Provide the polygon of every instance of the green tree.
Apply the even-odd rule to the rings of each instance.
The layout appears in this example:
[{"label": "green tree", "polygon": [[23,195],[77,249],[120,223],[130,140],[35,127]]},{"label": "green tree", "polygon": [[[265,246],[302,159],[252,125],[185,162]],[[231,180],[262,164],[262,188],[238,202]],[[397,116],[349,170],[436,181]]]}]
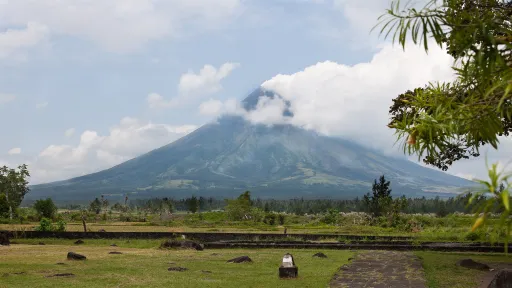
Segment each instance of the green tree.
[{"label": "green tree", "polygon": [[385,176],[381,175],[378,183],[377,180],[374,180],[374,184],[372,186],[372,194],[368,193],[364,195],[363,202],[365,206],[368,213],[372,214],[373,217],[378,217],[384,215],[388,210],[391,206],[392,198],[390,195],[391,191],[390,186],[390,181],[386,181]]},{"label": "green tree", "polygon": [[17,169],[12,168],[8,168],[7,166],[0,167],[0,195],[4,195],[6,201],[8,206],[9,212],[9,218],[12,219],[13,217],[13,211],[20,205],[23,200],[25,195],[29,192],[28,182],[27,178],[31,176],[30,175],[28,170],[27,165],[24,164],[17,167]]},{"label": "green tree", "polygon": [[433,83],[407,91],[395,98],[390,108],[391,120],[388,126],[396,130],[399,139],[407,139],[404,146],[405,151],[417,154],[426,163],[446,171],[454,161],[479,156],[479,146],[489,144],[496,148],[498,144],[498,136],[508,136],[512,130],[512,104],[510,90],[512,86],[512,23],[509,18],[512,8],[511,2],[496,0],[452,0],[436,1],[432,0],[420,11],[409,6],[400,7],[400,1],[395,1],[381,18],[382,32],[387,36],[394,30],[393,41],[398,41],[404,48],[408,39],[412,39],[415,44],[422,44],[427,52],[429,45],[428,38],[433,39],[437,45],[446,47],[447,53],[451,55],[455,61],[453,68],[457,76],[451,83]]},{"label": "green tree", "polygon": [[37,212],[39,216],[43,218],[54,219],[55,215],[57,212],[57,208],[52,199],[48,198],[44,200],[41,199],[36,201],[33,206],[34,208]]},{"label": "green tree", "polygon": [[187,204],[188,210],[189,211],[192,213],[196,213],[199,209],[199,201],[197,197],[195,196],[193,196],[187,200]]},{"label": "green tree", "polygon": [[0,218],[5,218],[9,217],[9,205],[4,194],[0,194]]},{"label": "green tree", "polygon": [[227,204],[225,209],[227,213],[229,219],[237,221],[243,220],[251,217],[252,203],[250,196],[250,191],[246,191],[236,199],[232,200],[227,200]]},{"label": "green tree", "polygon": [[102,203],[98,198],[94,198],[96,199],[92,201],[89,206],[89,210],[95,212],[97,214],[101,213]]},{"label": "green tree", "polygon": [[174,205],[172,199],[166,198],[161,199],[163,200],[164,205],[166,208],[168,212],[168,213],[172,214],[174,211]]},{"label": "green tree", "polygon": [[[415,154],[427,164],[446,170],[456,161],[480,156],[479,148],[484,145],[490,145],[497,150],[500,136],[509,136],[512,131],[512,44],[512,2],[500,0],[446,0],[442,1],[430,0],[422,10],[410,6],[400,7],[400,1],[393,2],[390,9],[380,18],[381,32],[388,36],[393,32],[393,42],[398,41],[404,49],[409,38],[416,44],[423,44],[425,51],[429,48],[428,38],[432,39],[437,45],[446,47],[447,52],[455,59],[453,69],[456,74],[456,79],[450,83],[433,83],[407,91],[395,98],[390,108],[391,120],[387,126],[396,130],[398,139],[404,139],[404,152]],[[509,180],[512,175],[498,171],[496,163],[488,168],[489,181],[478,180],[484,188],[469,198],[469,204],[483,196],[485,200],[477,206],[477,213],[484,213],[474,223],[473,230],[482,225],[485,221],[489,212],[497,206],[503,208],[501,224],[507,227],[505,252],[508,252],[508,240],[512,223],[510,216],[510,189]],[[498,193],[501,183],[506,183],[504,189]]]}]

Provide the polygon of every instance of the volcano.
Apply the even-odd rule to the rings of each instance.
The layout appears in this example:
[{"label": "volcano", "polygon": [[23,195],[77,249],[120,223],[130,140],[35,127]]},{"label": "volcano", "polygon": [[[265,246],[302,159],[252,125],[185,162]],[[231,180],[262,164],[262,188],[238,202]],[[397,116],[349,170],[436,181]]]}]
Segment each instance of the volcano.
[{"label": "volcano", "polygon": [[[201,127],[181,139],[108,169],[95,173],[62,181],[32,186],[27,198],[32,199],[51,197],[58,201],[70,201],[89,200],[102,194],[111,197],[122,197],[128,193],[131,198],[164,197],[182,198],[192,195],[210,197],[232,197],[249,189],[255,197],[280,199],[301,197],[308,198],[354,198],[370,191],[373,180],[384,174],[391,183],[393,194],[414,197],[445,195],[453,195],[474,184],[470,181],[419,165],[404,158],[391,157],[344,139],[320,135],[316,132],[289,125],[266,125],[252,124],[240,116],[223,116]],[[254,109],[261,97],[280,97],[271,92],[257,89],[242,102],[244,109],[249,110]],[[284,110],[285,116],[293,116],[292,111]]]}]

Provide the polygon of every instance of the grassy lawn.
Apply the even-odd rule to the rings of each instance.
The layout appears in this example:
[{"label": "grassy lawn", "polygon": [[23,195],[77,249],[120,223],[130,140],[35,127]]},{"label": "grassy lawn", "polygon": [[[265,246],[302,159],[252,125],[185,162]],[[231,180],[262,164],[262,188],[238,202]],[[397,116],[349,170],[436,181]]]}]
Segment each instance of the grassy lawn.
[{"label": "grassy lawn", "polygon": [[488,272],[464,268],[456,265],[457,261],[467,258],[470,258],[478,262],[486,263],[491,267],[505,263],[508,263],[512,265],[512,256],[506,256],[502,254],[480,254],[458,253],[430,252],[415,252],[422,260],[423,266],[425,271],[428,287],[433,288],[463,288],[478,287],[480,279],[485,276]]},{"label": "grassy lawn", "polygon": [[[277,250],[253,249],[249,250],[237,249],[195,251],[189,250],[172,250],[146,249],[157,245],[161,242],[157,240],[127,240],[115,242],[121,247],[109,247],[112,241],[104,240],[85,240],[85,244],[80,246],[69,245],[70,240],[57,240],[45,239],[46,246],[20,244],[0,248],[0,287],[149,287],[283,287],[283,285],[293,287],[326,287],[332,277],[341,265],[348,263],[348,258],[355,254],[350,251],[323,251],[330,258],[324,259],[311,257],[319,250]],[[292,253],[299,268],[299,278],[292,280],[279,280],[278,275],[278,267],[283,255],[287,252]],[[86,255],[89,259],[82,262],[65,260],[68,250]],[[254,262],[238,264],[226,263],[226,260],[243,255],[251,257]],[[187,267],[189,271],[181,272],[166,271],[171,266]],[[57,273],[74,273],[75,277],[45,277]],[[121,251],[123,255],[109,255],[109,251]],[[66,265],[56,265],[62,261]]]}]

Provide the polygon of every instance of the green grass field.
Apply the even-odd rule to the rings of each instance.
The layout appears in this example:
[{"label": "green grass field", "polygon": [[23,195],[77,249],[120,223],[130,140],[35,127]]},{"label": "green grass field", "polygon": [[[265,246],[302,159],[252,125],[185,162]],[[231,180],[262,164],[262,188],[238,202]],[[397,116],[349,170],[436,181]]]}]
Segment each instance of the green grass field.
[{"label": "green grass field", "polygon": [[415,254],[421,259],[425,272],[428,287],[433,288],[465,288],[478,287],[480,280],[491,272],[469,269],[456,265],[457,261],[466,258],[470,258],[478,262],[486,263],[490,266],[507,266],[512,269],[512,257],[501,254],[481,254],[459,253],[429,252],[416,252]]},{"label": "green grass field", "polygon": [[[85,246],[53,245],[42,245],[12,245],[8,247],[0,247],[0,287],[202,287],[281,287],[285,285],[291,287],[325,287],[341,265],[348,263],[348,258],[353,257],[354,253],[349,251],[323,251],[330,257],[325,259],[311,257],[318,250],[239,250],[241,249],[195,251],[191,250],[171,250],[126,248],[128,243],[116,243],[121,247],[110,247],[102,240],[86,240]],[[280,280],[277,273],[282,256],[288,252],[292,253],[299,268],[299,278],[292,280]],[[86,255],[89,258],[85,261],[66,261],[66,255],[69,250]],[[248,255],[254,262],[237,264],[225,262],[230,259],[242,255]],[[167,271],[168,268],[174,266],[186,267],[190,270],[183,272]],[[138,240],[130,246],[141,247],[154,246],[150,243]],[[74,273],[75,277],[46,277],[58,273]],[[109,251],[121,251],[123,255],[109,255]],[[61,261],[66,265],[56,265]]]},{"label": "green grass field", "polygon": [[[231,287],[318,287],[326,287],[333,276],[342,265],[349,263],[348,259],[355,256],[357,251],[342,250],[290,249],[209,249],[204,251],[186,250],[163,250],[158,248],[162,240],[118,239],[114,240],[100,239],[86,239],[82,246],[73,245],[74,240],[58,239],[15,239],[16,245],[0,247],[0,287]],[[459,267],[455,264],[460,259],[469,258],[486,263],[492,267],[498,265],[512,265],[512,257],[501,254],[484,254],[429,252],[414,252],[422,261],[429,288],[446,288],[450,287],[465,288],[478,287],[479,281],[488,273]],[[292,280],[280,280],[277,275],[279,265],[283,255],[288,252],[293,254],[299,269],[299,278]],[[89,259],[83,262],[65,260],[68,251],[84,254]],[[238,264],[226,263],[229,259],[243,255],[249,256],[255,262]],[[173,272],[166,269],[177,266],[188,268],[186,272]],[[328,259],[312,258],[315,252],[322,252],[328,255]],[[74,277],[47,277],[58,273],[74,273]],[[110,255],[110,251],[121,251],[123,255]],[[47,245],[37,245],[42,241]],[[114,243],[119,247],[110,247]],[[60,261],[66,265],[57,265]]]}]

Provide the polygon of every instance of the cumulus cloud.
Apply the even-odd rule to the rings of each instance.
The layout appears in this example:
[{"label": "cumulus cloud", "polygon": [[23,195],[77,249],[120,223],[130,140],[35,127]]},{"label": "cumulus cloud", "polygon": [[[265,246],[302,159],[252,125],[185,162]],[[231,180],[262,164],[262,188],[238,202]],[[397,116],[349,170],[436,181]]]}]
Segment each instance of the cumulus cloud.
[{"label": "cumulus cloud", "polygon": [[[121,52],[130,52],[139,48],[149,41],[161,39],[170,36],[178,37],[192,31],[215,28],[228,22],[232,17],[237,15],[241,8],[241,0],[190,0],[186,1],[176,0],[161,1],[157,0],[113,0],[107,1],[85,0],[68,0],[63,2],[50,0],[18,0],[14,1],[0,1],[0,18],[4,25],[16,26],[25,25],[29,22],[39,23],[50,30],[52,34],[76,36],[92,41],[110,51]],[[33,43],[25,39],[26,43]]]},{"label": "cumulus cloud", "polygon": [[[396,139],[392,130],[386,126],[389,121],[388,108],[393,98],[409,89],[420,87],[431,81],[450,81],[455,78],[451,67],[453,60],[442,48],[432,46],[427,55],[421,46],[407,45],[405,52],[400,47],[387,44],[380,47],[380,51],[368,62],[350,66],[328,61],[315,64],[291,75],[277,75],[262,84],[263,88],[277,93],[281,98],[272,99],[262,96],[254,110],[246,111],[226,102],[211,99],[201,104],[199,108],[200,113],[207,115],[236,114],[241,115],[251,122],[269,125],[286,123],[307,129],[311,129],[326,135],[347,138],[367,147],[392,155],[403,155],[403,153],[395,144]],[[459,162],[449,172],[455,174],[460,173],[468,177],[485,176],[485,165],[481,159]],[[510,138],[503,138],[499,151],[489,151],[489,161],[510,159],[512,152],[512,143]],[[292,116],[283,116],[286,105],[284,101],[289,102]]]},{"label": "cumulus cloud", "polygon": [[125,117],[118,124],[112,127],[107,135],[101,135],[95,131],[89,130],[82,132],[78,145],[51,145],[42,150],[32,164],[32,174],[31,183],[38,183],[59,180],[82,175],[93,172],[113,166],[171,142],[189,133],[197,128],[195,125],[187,125],[175,126],[164,124],[157,124],[149,122],[145,122],[135,118]]},{"label": "cumulus cloud", "polygon": [[72,137],[74,135],[75,131],[75,129],[74,128],[70,128],[68,129],[64,132],[64,133],[66,137]]},{"label": "cumulus cloud", "polygon": [[220,91],[223,89],[221,82],[224,79],[235,69],[241,64],[228,62],[221,65],[218,69],[211,65],[206,65],[197,73],[190,71],[181,75],[178,87],[179,94],[175,97],[167,100],[161,95],[156,93],[152,93],[147,96],[147,101],[150,108],[171,108],[183,104],[192,99],[200,97],[204,97]]},{"label": "cumulus cloud", "polygon": [[16,98],[16,96],[12,94],[6,94],[0,93],[0,105],[1,105],[14,101]]},{"label": "cumulus cloud", "polygon": [[199,109],[200,114],[207,116],[218,116],[224,114],[237,114],[242,115],[247,112],[244,111],[239,101],[235,98],[231,98],[223,102],[219,100],[214,99],[210,99],[200,104]]},{"label": "cumulus cloud", "polygon": [[178,87],[180,94],[191,96],[198,95],[206,95],[216,93],[222,89],[221,81],[225,78],[235,69],[241,65],[238,63],[224,63],[217,69],[211,65],[206,65],[197,73],[190,71],[184,74],[180,78],[179,87]]},{"label": "cumulus cloud", "polygon": [[8,151],[9,156],[10,155],[14,155],[21,154],[21,148],[17,147],[18,148],[13,148]]},{"label": "cumulus cloud", "polygon": [[[44,25],[38,23],[32,22],[27,23],[23,23],[27,26],[21,29],[8,29],[2,33],[0,30],[0,59],[15,56],[23,50],[29,48],[33,47],[44,41],[48,37],[49,31],[48,27]],[[0,8],[2,5],[0,2]],[[0,11],[0,15],[2,14]]]}]

